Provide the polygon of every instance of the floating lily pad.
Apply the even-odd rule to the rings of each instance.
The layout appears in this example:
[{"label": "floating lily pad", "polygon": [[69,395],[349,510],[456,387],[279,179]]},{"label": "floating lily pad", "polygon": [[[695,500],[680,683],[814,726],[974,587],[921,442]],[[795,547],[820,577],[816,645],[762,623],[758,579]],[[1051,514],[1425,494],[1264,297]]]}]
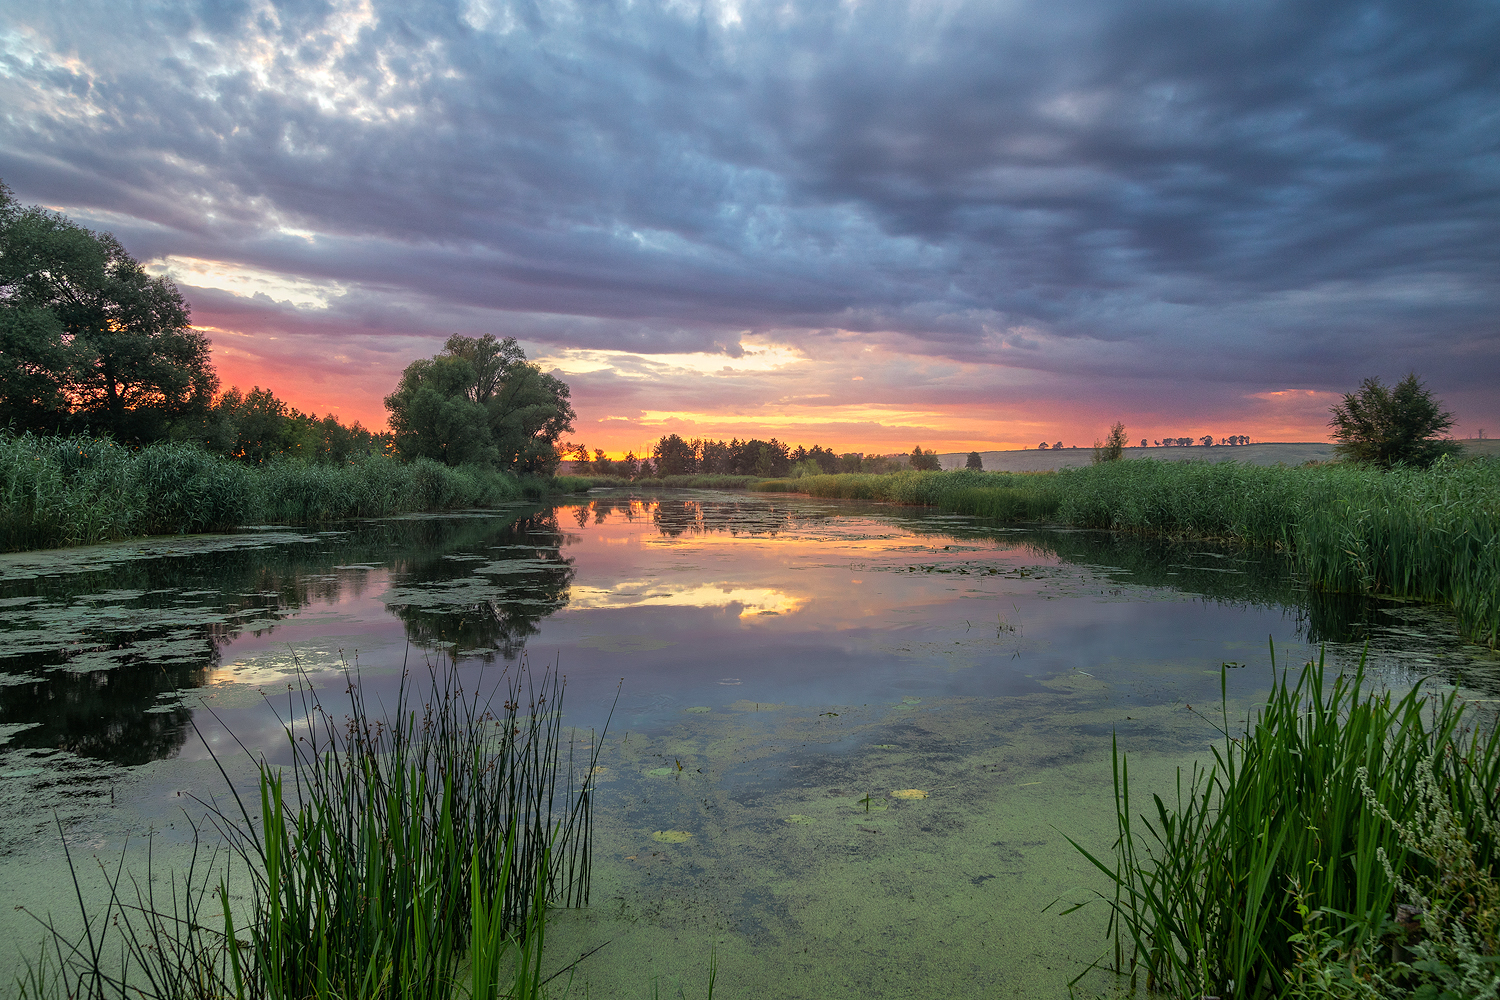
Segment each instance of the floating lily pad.
[{"label": "floating lily pad", "polygon": [[674,767],[660,767],[648,771],[647,774],[653,776],[669,776],[676,772]]},{"label": "floating lily pad", "polygon": [[807,825],[815,823],[814,819],[808,816],[800,814],[792,814],[787,817],[787,822],[792,824]]},{"label": "floating lily pad", "polygon": [[900,789],[893,790],[891,794],[893,798],[902,799],[924,799],[928,798],[928,792],[920,789]]},{"label": "floating lily pad", "polygon": [[923,699],[910,696],[904,696],[902,699],[902,703],[906,705],[915,705],[920,703]]},{"label": "floating lily pad", "polygon": [[687,831],[679,830],[661,830],[655,831],[651,834],[653,840],[664,843],[684,843],[688,841],[692,838],[693,834]]},{"label": "floating lily pad", "polygon": [[693,714],[706,714],[712,711],[711,707],[703,706],[694,706],[685,709],[685,712]]}]

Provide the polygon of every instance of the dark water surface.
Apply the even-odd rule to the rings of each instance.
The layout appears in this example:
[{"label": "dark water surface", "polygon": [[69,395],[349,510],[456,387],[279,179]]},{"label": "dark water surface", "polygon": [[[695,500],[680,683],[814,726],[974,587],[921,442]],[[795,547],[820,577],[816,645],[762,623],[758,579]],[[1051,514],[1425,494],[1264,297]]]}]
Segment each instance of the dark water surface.
[{"label": "dark water surface", "polygon": [[[657,495],[612,493],[554,507],[378,521],[320,533],[283,529],[0,556],[0,901],[0,975],[8,979],[37,934],[17,905],[63,913],[69,908],[57,823],[81,856],[115,857],[126,837],[154,828],[159,852],[182,851],[198,798],[224,791],[206,746],[222,749],[236,778],[250,773],[229,734],[275,761],[284,754],[279,706],[299,666],[330,693],[341,689],[340,663],[356,666],[376,697],[390,697],[403,665],[443,655],[495,681],[519,655],[567,673],[567,722],[598,729],[620,693],[602,753],[593,905],[558,917],[548,941],[553,962],[610,941],[578,969],[577,996],[702,996],[711,948],[719,958],[718,996],[1055,996],[1102,951],[1102,911],[1059,916],[1053,899],[1078,900],[1102,886],[1063,835],[1107,851],[1113,828],[1108,752],[1117,732],[1139,782],[1168,787],[1174,768],[1207,753],[1226,675],[1231,713],[1242,715],[1270,678],[1269,638],[1283,664],[1299,665],[1326,643],[1330,666],[1351,670],[1367,642],[1375,672],[1397,685],[1431,672],[1490,691],[1500,687],[1495,655],[1457,641],[1451,618],[1430,607],[1308,594],[1277,558],[1202,545],[1144,542],[1097,532],[996,529],[974,519],[867,503],[681,490]],[[1096,972],[1080,988],[1101,991],[1110,981]]]}]

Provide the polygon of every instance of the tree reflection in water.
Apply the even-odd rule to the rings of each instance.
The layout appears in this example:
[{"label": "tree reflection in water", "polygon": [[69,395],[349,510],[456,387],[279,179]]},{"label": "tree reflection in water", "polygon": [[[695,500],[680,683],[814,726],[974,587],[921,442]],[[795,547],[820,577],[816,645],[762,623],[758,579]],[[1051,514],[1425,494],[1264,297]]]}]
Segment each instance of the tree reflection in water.
[{"label": "tree reflection in water", "polygon": [[527,639],[536,633],[541,619],[566,606],[574,573],[573,561],[560,554],[564,536],[558,526],[558,510],[547,510],[517,520],[486,540],[486,544],[472,555],[413,553],[395,567],[398,574],[386,607],[403,622],[409,641],[421,648],[448,650],[454,657],[478,657],[491,662],[497,655],[512,661],[524,650]]},{"label": "tree reflection in water", "polygon": [[[97,760],[132,766],[175,754],[185,741],[191,720],[190,693],[205,684],[221,661],[222,651],[240,635],[274,632],[279,623],[311,604],[328,604],[365,592],[372,568],[388,565],[421,573],[467,565],[447,559],[533,536],[534,559],[560,567],[528,580],[514,600],[499,603],[477,638],[508,636],[507,656],[536,629],[535,622],[564,603],[572,570],[559,556],[555,518],[516,515],[391,520],[362,524],[345,531],[309,533],[276,532],[261,542],[236,535],[215,549],[211,538],[186,554],[140,559],[137,548],[99,569],[99,555],[72,572],[64,557],[46,573],[0,579],[0,733],[5,751],[58,749]],[[414,641],[426,641],[442,614],[409,618]]]}]

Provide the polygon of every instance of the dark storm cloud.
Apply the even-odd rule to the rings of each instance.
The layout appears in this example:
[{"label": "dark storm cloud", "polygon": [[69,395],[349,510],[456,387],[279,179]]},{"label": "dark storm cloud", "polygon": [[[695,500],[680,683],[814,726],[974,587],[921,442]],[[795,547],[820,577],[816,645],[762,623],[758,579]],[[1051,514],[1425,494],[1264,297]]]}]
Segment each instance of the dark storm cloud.
[{"label": "dark storm cloud", "polygon": [[380,331],[497,328],[556,345],[643,351],[735,350],[741,330],[811,345],[848,330],[917,354],[1070,373],[1155,376],[1165,358],[1197,377],[1241,385],[1342,385],[1392,356],[1456,391],[1500,375],[1496,322],[1500,257],[1500,9],[1490,3],[1193,3],[1161,2],[780,4],[567,3],[8,4],[0,65],[0,173],[25,199],[57,204],[116,232],[142,257],[171,252],[348,284],[352,292],[330,304],[330,321]]}]

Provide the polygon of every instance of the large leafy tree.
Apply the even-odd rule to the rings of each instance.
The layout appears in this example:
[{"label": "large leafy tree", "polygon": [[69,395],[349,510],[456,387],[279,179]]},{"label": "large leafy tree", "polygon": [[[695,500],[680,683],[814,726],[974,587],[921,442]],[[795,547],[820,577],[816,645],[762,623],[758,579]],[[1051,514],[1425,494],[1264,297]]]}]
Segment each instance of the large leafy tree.
[{"label": "large leafy tree", "polygon": [[206,337],[190,327],[188,305],[168,278],[150,276],[111,234],[92,232],[61,215],[35,206],[22,208],[0,184],[0,303],[7,369],[27,372],[27,388],[14,393],[7,384],[7,406],[37,410],[60,405],[123,440],[161,437],[173,417],[207,408],[217,386]]},{"label": "large leafy tree", "polygon": [[408,458],[427,457],[449,464],[494,463],[521,473],[551,474],[559,461],[557,442],[573,427],[568,385],[529,362],[513,337],[500,340],[491,335],[475,338],[454,335],[438,355],[409,364],[395,391],[385,399],[399,451]]},{"label": "large leafy tree", "polygon": [[1459,446],[1454,442],[1439,437],[1453,426],[1453,418],[1412,373],[1393,387],[1387,387],[1377,378],[1365,378],[1358,392],[1345,394],[1341,403],[1332,408],[1330,426],[1337,441],[1336,451],[1345,458],[1387,467],[1398,463],[1426,467],[1443,455],[1458,452]]}]

